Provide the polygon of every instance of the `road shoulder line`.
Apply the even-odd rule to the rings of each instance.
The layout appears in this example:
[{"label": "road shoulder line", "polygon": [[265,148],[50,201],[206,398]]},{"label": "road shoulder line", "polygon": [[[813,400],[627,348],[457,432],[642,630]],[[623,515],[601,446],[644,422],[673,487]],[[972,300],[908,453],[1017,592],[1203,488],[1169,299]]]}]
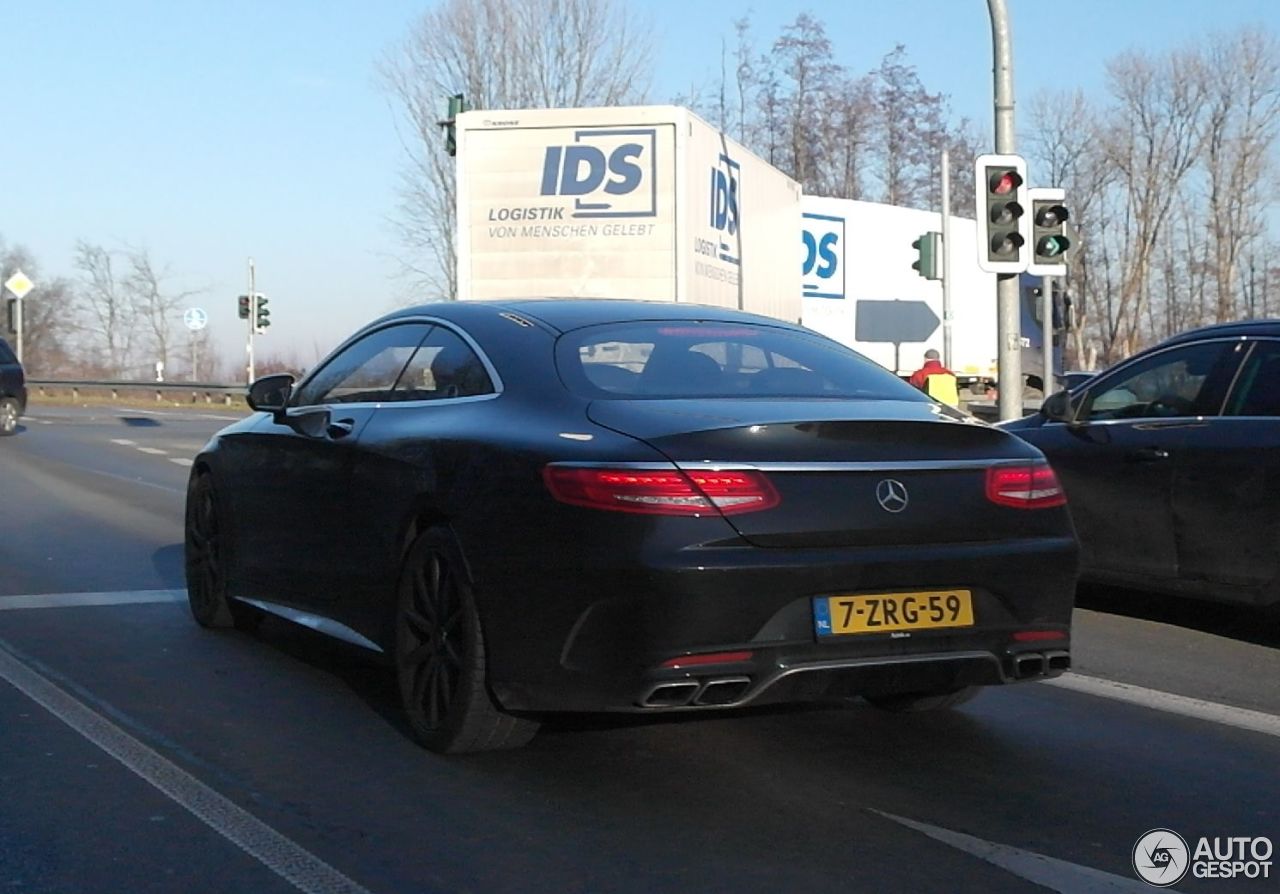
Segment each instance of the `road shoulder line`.
[{"label": "road shoulder line", "polygon": [[0,677],[22,693],[236,846],[306,894],[369,894],[367,889],[203,783],[24,664],[0,640]]},{"label": "road shoulder line", "polygon": [[1280,716],[1250,709],[1246,709],[1116,681],[1073,673],[1069,673],[1057,678],[1042,681],[1041,685],[1047,685],[1136,705],[1148,708],[1280,738]]}]

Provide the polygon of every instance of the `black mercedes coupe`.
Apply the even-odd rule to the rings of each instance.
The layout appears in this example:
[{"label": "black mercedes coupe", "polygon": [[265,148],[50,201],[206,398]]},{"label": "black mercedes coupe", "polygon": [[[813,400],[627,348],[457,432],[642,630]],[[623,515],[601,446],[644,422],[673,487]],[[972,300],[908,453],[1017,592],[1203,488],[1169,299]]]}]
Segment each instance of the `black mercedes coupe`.
[{"label": "black mercedes coupe", "polygon": [[186,505],[186,567],[191,610],[203,626],[251,626],[268,612],[382,654],[393,664],[410,727],[423,745],[443,753],[514,747],[529,741],[546,712],[696,712],[775,703],[864,700],[891,710],[923,710],[959,704],[982,686],[1045,678],[1067,669],[1078,548],[1063,492],[1041,453],[1027,442],[932,400],[859,354],[797,325],[720,308],[635,301],[544,299],[434,304],[396,312],[359,330],[302,380],[272,375],[251,385],[248,402],[258,412],[218,433],[194,461]]}]

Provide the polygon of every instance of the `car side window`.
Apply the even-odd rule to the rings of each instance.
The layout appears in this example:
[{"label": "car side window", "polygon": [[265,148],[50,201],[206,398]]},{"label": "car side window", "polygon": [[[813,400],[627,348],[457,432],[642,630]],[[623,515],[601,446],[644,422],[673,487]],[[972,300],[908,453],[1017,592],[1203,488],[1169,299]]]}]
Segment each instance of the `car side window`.
[{"label": "car side window", "polygon": [[428,323],[409,323],[390,326],[366,335],[330,359],[298,392],[293,404],[297,406],[389,400],[396,382],[430,328]]},{"label": "car side window", "polygon": [[12,353],[7,344],[2,340],[0,340],[0,363],[7,365],[17,364],[16,356]]},{"label": "car side window", "polygon": [[473,349],[455,331],[443,326],[435,326],[405,366],[395,385],[391,400],[405,401],[446,399],[488,394],[494,392],[494,386],[482,361]]},{"label": "car side window", "polygon": [[1241,371],[1228,403],[1227,414],[1235,416],[1253,416],[1280,417],[1280,341],[1259,341],[1255,346]]},{"label": "car side window", "polygon": [[1226,388],[1225,384],[1238,361],[1231,342],[1205,342],[1164,351],[1099,380],[1090,388],[1078,419],[1082,421],[1098,421],[1116,419],[1161,418],[1217,414]]}]

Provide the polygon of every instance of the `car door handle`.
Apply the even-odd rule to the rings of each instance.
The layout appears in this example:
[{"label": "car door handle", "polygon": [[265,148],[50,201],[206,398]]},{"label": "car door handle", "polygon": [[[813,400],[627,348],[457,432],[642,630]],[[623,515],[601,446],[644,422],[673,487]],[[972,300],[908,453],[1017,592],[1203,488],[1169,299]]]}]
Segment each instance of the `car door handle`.
[{"label": "car door handle", "polygon": [[1169,452],[1163,448],[1151,447],[1142,447],[1129,451],[1126,455],[1126,459],[1133,462],[1151,462],[1169,459]]},{"label": "car door handle", "polygon": [[335,440],[343,438],[351,434],[354,430],[354,419],[343,419],[330,422],[327,427],[326,432],[330,438]]}]

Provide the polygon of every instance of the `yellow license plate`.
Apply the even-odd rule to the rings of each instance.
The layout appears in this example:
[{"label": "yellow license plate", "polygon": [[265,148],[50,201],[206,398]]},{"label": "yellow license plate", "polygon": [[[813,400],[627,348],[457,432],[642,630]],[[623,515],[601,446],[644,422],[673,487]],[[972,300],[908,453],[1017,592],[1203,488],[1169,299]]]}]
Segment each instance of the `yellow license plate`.
[{"label": "yellow license plate", "polygon": [[884,594],[848,595],[821,597],[814,600],[815,627],[819,636],[904,631],[926,629],[970,626],[974,625],[971,590],[963,589]]}]

